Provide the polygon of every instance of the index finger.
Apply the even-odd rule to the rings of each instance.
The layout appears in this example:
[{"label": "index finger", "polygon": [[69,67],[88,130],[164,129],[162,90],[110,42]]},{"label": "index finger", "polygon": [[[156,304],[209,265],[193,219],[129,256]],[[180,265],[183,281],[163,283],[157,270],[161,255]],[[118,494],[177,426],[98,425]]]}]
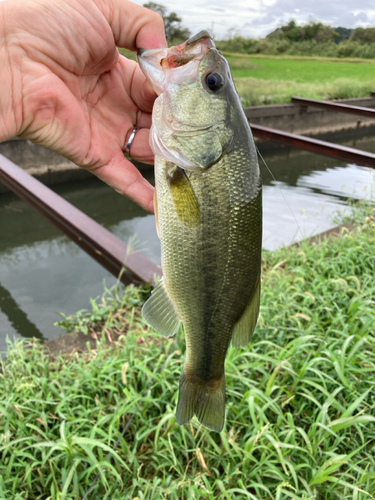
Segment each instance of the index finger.
[{"label": "index finger", "polygon": [[142,175],[135,165],[125,158],[121,149],[107,164],[88,169],[100,179],[112,187],[119,193],[124,195],[131,199],[147,211],[154,213],[153,196],[154,188]]},{"label": "index finger", "polygon": [[116,45],[134,51],[138,48],[158,48],[167,46],[163,18],[157,13],[151,10],[127,0],[96,0],[96,3],[106,18],[111,28],[114,35]]}]

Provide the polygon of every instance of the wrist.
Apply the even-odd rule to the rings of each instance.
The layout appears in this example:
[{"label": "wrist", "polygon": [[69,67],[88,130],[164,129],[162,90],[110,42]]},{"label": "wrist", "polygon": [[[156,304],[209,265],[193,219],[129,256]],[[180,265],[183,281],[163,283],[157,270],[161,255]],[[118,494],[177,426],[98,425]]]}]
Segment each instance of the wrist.
[{"label": "wrist", "polygon": [[[10,138],[17,134],[14,105],[15,101],[15,85],[14,77],[12,73],[12,68],[10,55],[7,49],[6,32],[6,18],[7,2],[2,2],[0,1],[0,85],[0,142],[1,142]],[[22,98],[19,95],[19,100]]]}]

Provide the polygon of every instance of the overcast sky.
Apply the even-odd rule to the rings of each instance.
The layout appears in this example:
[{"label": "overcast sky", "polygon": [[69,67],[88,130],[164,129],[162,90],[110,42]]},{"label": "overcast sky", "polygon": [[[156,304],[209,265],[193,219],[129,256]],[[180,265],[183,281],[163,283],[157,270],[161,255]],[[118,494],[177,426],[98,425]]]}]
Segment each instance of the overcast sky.
[{"label": "overcast sky", "polygon": [[[223,38],[230,28],[236,28],[243,36],[258,37],[263,37],[281,24],[293,18],[300,24],[306,23],[311,19],[317,20],[335,27],[341,26],[351,28],[362,26],[375,26],[375,0],[240,0],[153,0],[167,7],[168,11],[174,11],[182,17],[184,25],[188,27],[193,34],[205,28],[213,29],[215,37]],[[147,1],[132,0],[141,5]]]}]

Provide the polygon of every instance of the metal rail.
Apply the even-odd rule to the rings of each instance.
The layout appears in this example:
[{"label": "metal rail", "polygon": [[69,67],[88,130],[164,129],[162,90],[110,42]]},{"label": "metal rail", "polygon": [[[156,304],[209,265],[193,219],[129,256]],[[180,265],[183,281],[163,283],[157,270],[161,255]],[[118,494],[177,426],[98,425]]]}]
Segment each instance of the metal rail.
[{"label": "metal rail", "polygon": [[309,106],[322,108],[330,111],[347,113],[352,114],[368,117],[375,119],[375,109],[356,106],[333,102],[327,101],[323,101],[292,96],[290,101],[294,104],[297,104],[305,108],[309,107]]},{"label": "metal rail", "polygon": [[300,135],[290,133],[250,123],[251,128],[254,136],[264,140],[268,140],[277,142],[327,156],[352,163],[375,168],[375,154],[348,147],[343,146]]},{"label": "metal rail", "polygon": [[161,275],[161,269],[141,254],[130,250],[126,243],[58,195],[46,186],[23,170],[4,156],[0,154],[0,179],[7,187],[37,210],[55,225],[86,252],[116,277],[121,276],[121,281],[126,284],[133,283],[152,282]]}]

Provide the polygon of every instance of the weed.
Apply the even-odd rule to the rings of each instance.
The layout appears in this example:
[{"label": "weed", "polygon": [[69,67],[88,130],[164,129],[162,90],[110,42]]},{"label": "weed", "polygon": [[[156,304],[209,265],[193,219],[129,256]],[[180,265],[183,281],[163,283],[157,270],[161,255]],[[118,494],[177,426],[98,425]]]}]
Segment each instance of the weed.
[{"label": "weed", "polygon": [[[226,364],[227,392],[227,412],[225,430],[220,434],[212,433],[195,422],[180,428],[175,419],[178,383],[184,359],[185,345],[182,332],[172,339],[163,339],[146,326],[138,311],[145,292],[132,287],[121,297],[120,291],[106,293],[101,305],[94,307],[91,324],[86,312],[64,320],[68,329],[93,328],[98,338],[97,347],[86,354],[50,359],[38,341],[9,344],[8,356],[0,370],[0,499],[81,499],[99,469],[102,473],[89,498],[164,499],[285,499],[366,500],[375,496],[375,460],[373,450],[375,441],[375,282],[375,213],[368,206],[357,219],[358,230],[312,245],[304,244],[264,253],[262,295],[260,319],[251,344],[243,349],[229,348]],[[105,458],[140,400],[142,405],[111,459],[105,463]],[[126,325],[127,336],[119,334],[110,346],[104,336],[109,326],[120,325]],[[142,396],[155,376],[157,381],[148,395]]]}]

